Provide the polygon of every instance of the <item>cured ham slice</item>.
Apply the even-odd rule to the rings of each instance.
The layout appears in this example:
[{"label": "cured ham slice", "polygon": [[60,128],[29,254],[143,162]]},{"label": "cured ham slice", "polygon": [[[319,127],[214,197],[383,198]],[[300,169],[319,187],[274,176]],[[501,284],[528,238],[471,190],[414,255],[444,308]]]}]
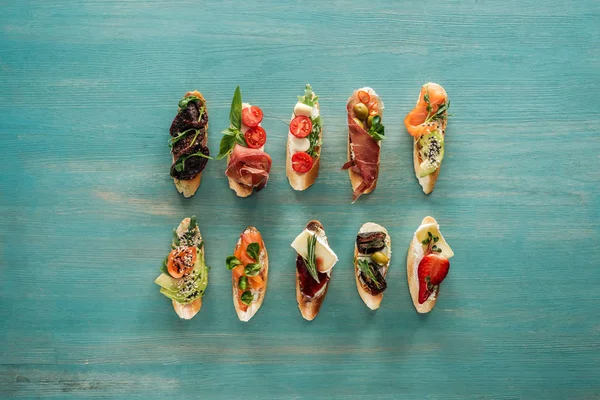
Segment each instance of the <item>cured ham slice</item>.
[{"label": "cured ham slice", "polygon": [[226,175],[241,185],[254,188],[258,191],[266,186],[268,180],[272,162],[271,157],[263,151],[258,149],[252,149],[236,144],[232,152],[226,172]]}]

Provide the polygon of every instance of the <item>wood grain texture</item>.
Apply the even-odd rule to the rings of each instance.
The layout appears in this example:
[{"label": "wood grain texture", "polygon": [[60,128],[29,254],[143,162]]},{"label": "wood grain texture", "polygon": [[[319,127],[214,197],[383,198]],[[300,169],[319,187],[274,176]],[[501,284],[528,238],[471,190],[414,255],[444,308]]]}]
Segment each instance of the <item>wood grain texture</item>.
[{"label": "wood grain texture", "polygon": [[[600,157],[600,3],[592,1],[299,2],[184,2],[86,0],[3,2],[0,18],[0,300],[0,398],[157,398],[181,395],[187,398],[415,398],[450,399],[480,398],[575,399],[600,397]],[[169,176],[168,129],[182,92],[200,89],[210,106],[209,148],[216,154],[221,130],[228,126],[229,103],[238,83],[246,100],[263,108],[273,169],[267,189],[247,199],[237,199],[228,187],[223,162],[208,162],[198,194],[187,201],[177,193]],[[190,214],[197,214],[205,242],[211,278],[202,310],[191,322],[180,321],[153,281],[168,250],[172,228]],[[376,89],[385,103],[386,138],[377,190],[352,205],[347,172],[340,170],[346,151],[345,101],[355,88],[367,85]],[[426,198],[412,172],[411,141],[401,122],[427,80],[443,84],[452,101],[445,160],[435,191]],[[416,314],[407,289],[404,255],[416,227],[425,215],[433,215],[456,254],[436,308],[427,317]],[[311,218],[320,219],[340,260],[320,314],[312,323],[302,320],[295,302],[293,238]],[[285,140],[290,111],[308,81],[319,95],[326,134],[319,178],[307,192],[294,193],[285,176]],[[263,234],[271,259],[269,290],[260,312],[246,325],[238,321],[231,302],[230,273],[223,265],[242,228],[254,224]],[[394,252],[385,299],[377,313],[367,310],[355,290],[352,262],[353,238],[366,220],[384,224],[393,238]]]}]

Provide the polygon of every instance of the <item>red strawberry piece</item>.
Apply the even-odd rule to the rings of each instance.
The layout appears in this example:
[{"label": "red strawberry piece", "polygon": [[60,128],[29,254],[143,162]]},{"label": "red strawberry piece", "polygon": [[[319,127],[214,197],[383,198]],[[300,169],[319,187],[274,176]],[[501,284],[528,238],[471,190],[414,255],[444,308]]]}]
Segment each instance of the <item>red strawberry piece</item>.
[{"label": "red strawberry piece", "polygon": [[437,253],[432,253],[424,256],[420,262],[418,268],[419,290],[419,304],[423,304],[440,283],[444,280],[448,273],[450,264],[448,259]]}]

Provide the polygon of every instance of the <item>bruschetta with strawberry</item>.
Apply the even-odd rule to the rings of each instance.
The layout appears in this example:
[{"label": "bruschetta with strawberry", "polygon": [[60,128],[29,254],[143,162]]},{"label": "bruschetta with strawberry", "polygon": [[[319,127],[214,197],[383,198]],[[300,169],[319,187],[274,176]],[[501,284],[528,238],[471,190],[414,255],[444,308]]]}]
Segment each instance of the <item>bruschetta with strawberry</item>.
[{"label": "bruschetta with strawberry", "polygon": [[355,278],[358,292],[364,303],[372,310],[378,309],[382,301],[384,292],[387,288],[387,283],[386,278],[391,259],[391,239],[387,230],[381,225],[371,222],[367,222],[360,229],[356,237],[354,255]]},{"label": "bruschetta with strawberry", "polygon": [[342,168],[348,170],[353,192],[353,203],[363,194],[370,193],[376,188],[379,170],[381,141],[385,138],[385,130],[382,122],[384,105],[380,98],[372,88],[365,87],[354,91],[347,103],[348,141],[347,161]]},{"label": "bruschetta with strawberry", "polygon": [[222,132],[223,136],[220,145],[220,152],[216,158],[221,159],[227,157],[227,166],[225,174],[228,178],[230,188],[240,197],[248,197],[254,190],[259,191],[267,185],[272,162],[271,157],[264,151],[267,135],[261,124],[264,115],[261,109],[248,103],[243,103],[239,85],[235,91],[230,110],[230,127]]},{"label": "bruschetta with strawberry", "polygon": [[233,301],[236,312],[240,321],[247,322],[253,317],[262,305],[266,292],[268,281],[268,254],[264,242],[260,233],[255,227],[248,227],[242,233],[235,247],[233,255],[227,257],[226,262],[227,268],[232,271],[232,287]]},{"label": "bruschetta with strawberry", "polygon": [[319,221],[313,220],[308,223],[306,227],[295,239],[291,245],[297,253],[296,262],[296,295],[299,308],[302,316],[307,320],[313,320],[317,315],[324,299],[327,293],[333,267],[339,259],[330,247],[323,227]]},{"label": "bruschetta with strawberry", "polygon": [[290,122],[286,151],[286,174],[290,184],[293,189],[301,191],[306,189],[314,183],[318,175],[319,170],[322,140],[322,125],[318,97],[313,91],[311,85],[307,84],[305,88],[305,94],[302,96],[298,96],[298,101],[295,106]]},{"label": "bruschetta with strawberry", "polygon": [[200,185],[202,173],[210,157],[207,145],[208,137],[208,113],[206,101],[200,92],[195,90],[186,93],[178,104],[178,110],[170,128],[169,146],[171,150],[173,162],[169,173],[173,178],[177,190],[187,198],[193,196]]},{"label": "bruschetta with strawberry", "polygon": [[449,260],[454,254],[442,235],[437,222],[433,217],[427,216],[422,221],[415,233],[409,247],[407,258],[407,274],[409,289],[414,306],[419,313],[428,313],[436,304],[439,294],[440,286],[448,274],[450,265]]},{"label": "bruschetta with strawberry", "polygon": [[404,121],[407,131],[413,138],[413,163],[416,176],[425,194],[432,193],[438,178],[444,154],[444,143],[450,103],[445,89],[438,84],[429,82],[422,86],[415,108],[406,116]]},{"label": "bruschetta with strawberry", "polygon": [[190,319],[196,315],[202,306],[202,299],[208,283],[208,268],[205,263],[204,244],[201,234],[196,222],[196,216],[185,218],[173,232],[173,237],[170,253],[164,261],[161,269],[162,273],[154,282],[161,287],[160,292],[171,300],[176,313],[183,319]]}]

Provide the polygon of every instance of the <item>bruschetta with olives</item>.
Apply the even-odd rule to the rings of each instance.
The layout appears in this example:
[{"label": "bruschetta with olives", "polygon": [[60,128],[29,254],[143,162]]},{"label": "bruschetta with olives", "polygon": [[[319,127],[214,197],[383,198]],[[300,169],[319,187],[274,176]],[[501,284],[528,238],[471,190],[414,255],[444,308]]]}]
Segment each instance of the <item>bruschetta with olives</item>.
[{"label": "bruschetta with olives", "polygon": [[201,234],[196,222],[196,216],[185,218],[173,232],[173,237],[170,253],[164,261],[161,269],[162,273],[154,282],[161,287],[160,292],[171,300],[176,313],[183,319],[190,319],[196,315],[202,306],[202,299],[208,283],[208,268],[205,263],[204,244]]},{"label": "bruschetta with olives", "polygon": [[442,235],[436,220],[428,215],[422,221],[415,233],[409,247],[407,258],[407,274],[409,289],[414,306],[419,313],[428,313],[436,304],[439,294],[439,287],[448,274],[450,265],[449,260],[454,254]]},{"label": "bruschetta with olives", "polygon": [[415,108],[406,116],[404,122],[408,132],[413,138],[413,163],[416,176],[425,194],[432,193],[438,178],[444,154],[444,142],[450,104],[447,94],[444,88],[438,84],[429,82],[422,86]]},{"label": "bruschetta with olives", "polygon": [[363,194],[370,193],[376,188],[379,170],[381,141],[385,138],[385,130],[382,122],[384,105],[380,98],[372,88],[365,87],[354,91],[347,104],[348,140],[347,161],[342,168],[348,170],[353,192],[353,203]]},{"label": "bruschetta with olives", "polygon": [[305,94],[302,96],[298,96],[298,101],[295,106],[290,122],[286,151],[286,174],[290,184],[293,189],[301,191],[306,189],[314,183],[318,175],[320,162],[322,139],[322,125],[318,100],[318,96],[313,92],[310,83],[305,86]]},{"label": "bruschetta with olives", "polygon": [[391,239],[389,234],[383,226],[371,222],[367,222],[360,228],[355,242],[354,261],[356,283],[358,292],[361,298],[370,310],[378,309],[383,298],[383,294],[387,287],[386,278],[390,263],[391,257]]},{"label": "bruschetta with olives", "polygon": [[271,158],[264,150],[266,139],[266,133],[261,124],[263,117],[263,112],[259,107],[246,103],[242,103],[242,95],[238,85],[235,91],[230,110],[230,127],[222,132],[223,136],[220,145],[220,151],[217,159],[227,158],[227,167],[225,173],[228,178],[230,188],[240,197],[248,197],[254,190],[259,191],[267,185],[272,162]]},{"label": "bruschetta with olives", "polygon": [[247,322],[253,317],[262,305],[266,292],[268,281],[268,254],[264,242],[260,233],[255,227],[248,227],[242,233],[235,247],[233,255],[227,257],[226,262],[227,268],[232,271],[232,287],[233,301],[236,312],[240,321]]},{"label": "bruschetta with olives", "polygon": [[208,137],[208,112],[206,102],[201,93],[195,90],[185,94],[178,104],[178,110],[170,128],[169,146],[171,150],[173,162],[169,173],[173,178],[177,190],[187,198],[193,196],[200,185],[202,173],[210,157],[207,145]]},{"label": "bruschetta with olives", "polygon": [[313,320],[317,315],[324,299],[327,293],[333,267],[339,259],[330,247],[323,227],[319,221],[313,220],[308,223],[306,227],[295,239],[291,245],[297,251],[296,266],[296,295],[299,308],[302,315],[306,320]]}]

